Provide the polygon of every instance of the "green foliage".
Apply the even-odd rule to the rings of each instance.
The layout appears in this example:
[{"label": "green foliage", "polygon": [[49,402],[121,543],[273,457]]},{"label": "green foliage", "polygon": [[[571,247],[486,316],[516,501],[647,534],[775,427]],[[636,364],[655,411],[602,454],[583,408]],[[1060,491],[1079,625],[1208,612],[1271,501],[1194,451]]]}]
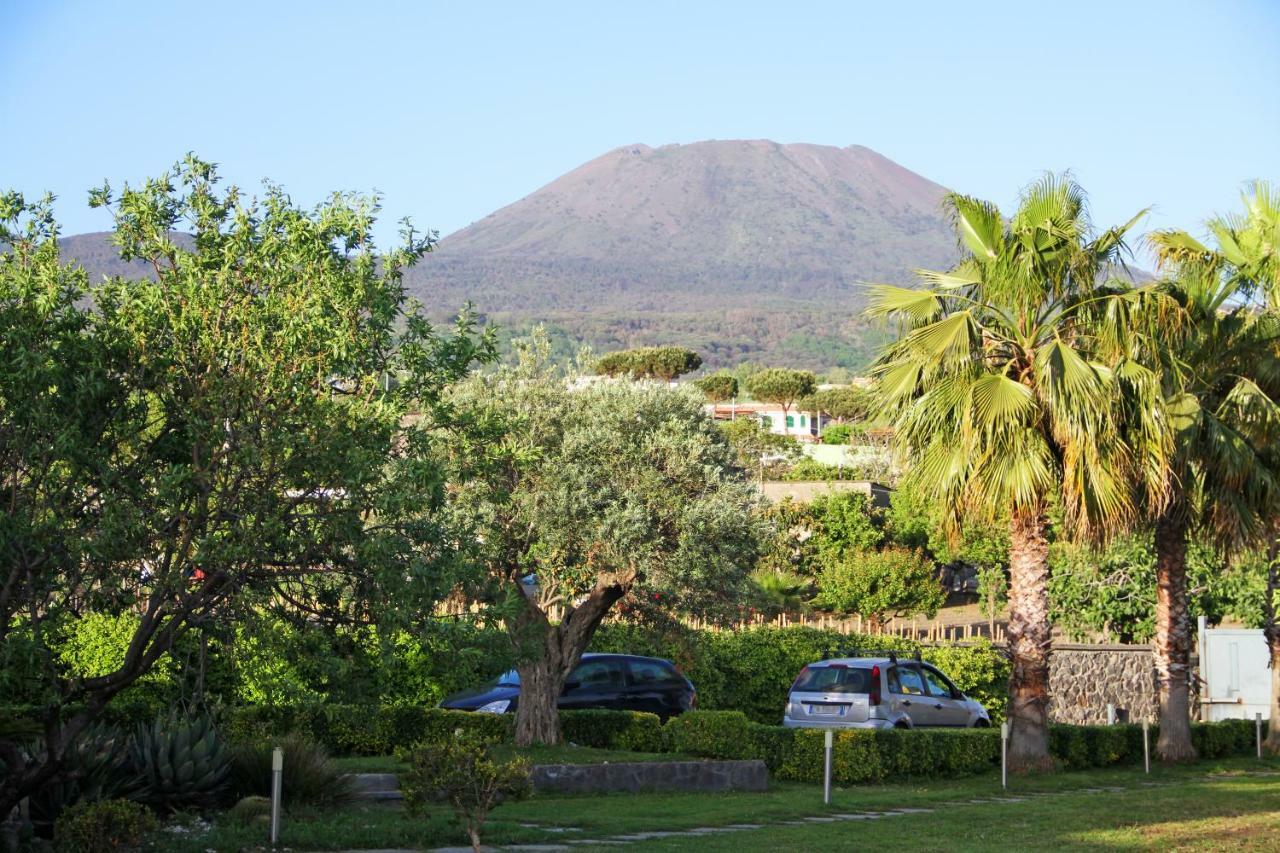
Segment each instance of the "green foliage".
[{"label": "green foliage", "polygon": [[165,811],[187,808],[207,808],[215,805],[226,791],[231,768],[231,756],[209,716],[184,717],[174,714],[156,719],[151,725],[139,725],[131,745],[130,771],[137,776],[138,786],[134,799]]},{"label": "green foliage", "polygon": [[489,757],[487,744],[460,732],[451,740],[421,744],[401,754],[410,767],[401,774],[399,781],[406,808],[413,815],[422,815],[434,800],[442,798],[449,803],[476,851],[480,850],[480,832],[490,811],[501,801],[524,799],[532,793],[529,763],[521,757],[500,764]]},{"label": "green foliage", "polygon": [[[1117,642],[1148,642],[1155,632],[1156,558],[1151,532],[1120,537],[1101,551],[1059,543],[1051,549],[1050,599],[1054,621],[1072,636],[1084,638],[1098,633]],[[1262,595],[1266,584],[1265,557],[1255,552],[1245,552],[1229,562],[1200,539],[1193,539],[1187,550],[1188,601],[1192,618],[1204,614],[1211,625],[1228,616],[1258,627],[1263,621]]]},{"label": "green foliage", "polygon": [[875,549],[883,543],[882,515],[879,510],[872,506],[864,494],[844,491],[820,495],[810,503],[809,515],[815,526],[815,537],[820,558],[836,557],[846,552],[860,552]]},{"label": "green foliage", "polygon": [[775,469],[795,462],[803,458],[803,451],[794,437],[768,431],[755,418],[743,416],[729,421],[719,421],[719,426],[734,452],[737,466],[743,469],[764,476],[768,473],[771,478]]},{"label": "green foliage", "polygon": [[277,740],[263,740],[235,745],[231,749],[230,788],[237,801],[252,796],[269,797],[271,793],[273,750],[277,745],[283,750],[282,787],[284,802],[288,807],[305,806],[331,807],[345,804],[354,798],[354,787],[350,777],[335,765],[323,747],[304,735],[294,733]]},{"label": "green foliage", "polygon": [[600,709],[560,711],[562,731],[566,741],[580,746],[641,752],[657,752],[663,750],[664,740],[662,723],[657,715],[649,713]]},{"label": "green foliage", "polygon": [[82,802],[68,809],[58,818],[54,831],[55,849],[61,853],[112,853],[116,851],[139,848],[147,835],[157,830],[158,824],[155,815],[143,805],[122,799]]},{"label": "green foliage", "polygon": [[[69,747],[63,760],[67,773],[46,783],[29,797],[29,811],[33,824],[47,828],[67,807],[80,803],[134,796],[139,788],[130,763],[130,740],[119,727],[97,722],[82,732]],[[43,741],[35,741],[35,752],[44,749]]]},{"label": "green foliage", "polygon": [[598,374],[614,377],[623,376],[639,379],[659,379],[668,382],[682,375],[698,369],[702,363],[701,357],[694,351],[679,347],[664,346],[660,347],[645,347],[608,353],[596,360],[595,369]]},{"label": "green foliage", "polygon": [[760,612],[770,616],[780,613],[797,613],[807,609],[811,583],[810,579],[788,571],[777,571],[763,566],[752,573],[751,579],[755,587],[754,601]]},{"label": "green foliage", "polygon": [[[799,406],[802,410],[820,412],[840,421],[864,421],[869,419],[875,411],[874,394],[869,390],[848,386],[815,391],[800,401]],[[827,443],[848,443],[846,442],[832,441]],[[843,423],[839,425],[848,427]]]},{"label": "green foliage", "polygon": [[821,443],[829,445],[849,445],[854,432],[852,427],[847,424],[833,424],[824,428],[821,434]]},{"label": "green foliage", "polygon": [[[215,166],[190,156],[169,173],[117,193],[105,185],[91,193],[91,207],[105,207],[115,218],[114,242],[123,261],[142,261],[149,275],[112,278],[87,291],[85,273],[62,265],[47,205],[28,205],[11,193],[0,207],[0,470],[7,502],[0,533],[0,660],[37,660],[46,681],[31,699],[80,709],[66,724],[74,730],[181,646],[195,625],[226,631],[244,613],[267,607],[326,624],[377,618],[386,630],[415,620],[456,584],[451,532],[444,529],[445,472],[439,446],[471,421],[443,399],[443,390],[493,353],[490,339],[476,336],[468,311],[450,331],[440,333],[406,301],[402,271],[430,249],[432,240],[407,229],[403,247],[382,252],[371,241],[378,200],[339,194],[313,209],[299,208],[275,185],[256,199],[219,185]],[[142,612],[120,658],[121,636],[72,646],[66,667],[93,666],[93,677],[61,671],[52,649],[61,628],[85,613],[115,614]],[[42,780],[49,756],[35,755],[0,779],[0,812],[5,812]],[[9,655],[9,637],[20,637],[21,655]]]},{"label": "green foliage", "polygon": [[704,394],[708,401],[715,403],[736,399],[739,392],[738,381],[734,376],[726,371],[722,370],[694,381],[694,386]]},{"label": "green foliage", "polygon": [[738,759],[755,758],[757,751],[749,736],[750,721],[742,711],[719,711],[703,710],[687,712],[671,719],[665,727],[669,747],[674,752],[719,759]]},{"label": "green foliage", "polygon": [[932,618],[945,600],[945,594],[938,580],[934,565],[919,552],[892,547],[876,551],[843,551],[837,555],[824,557],[822,569],[817,582],[819,593],[814,603],[842,613],[857,613],[876,623],[881,623],[891,616],[902,617],[923,614]]},{"label": "green foliage", "polygon": [[511,715],[480,714],[410,705],[324,705],[300,708],[262,707],[239,707],[222,709],[219,725],[228,741],[238,746],[259,744],[295,733],[313,740],[335,755],[389,755],[396,749],[421,741],[437,740],[452,736],[453,731],[462,730],[479,739],[494,743],[509,739],[512,729]]},{"label": "green foliage", "polygon": [[814,392],[816,380],[814,373],[786,368],[766,368],[751,375],[746,382],[747,390],[753,399],[761,402],[778,404],[787,410],[798,401]]}]

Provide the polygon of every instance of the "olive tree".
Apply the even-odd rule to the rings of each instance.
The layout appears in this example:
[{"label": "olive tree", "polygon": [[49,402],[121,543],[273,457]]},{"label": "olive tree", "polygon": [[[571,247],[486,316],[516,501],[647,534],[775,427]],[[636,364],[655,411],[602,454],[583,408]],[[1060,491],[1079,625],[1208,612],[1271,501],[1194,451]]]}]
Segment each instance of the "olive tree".
[{"label": "olive tree", "polygon": [[[110,279],[89,290],[85,272],[59,262],[56,226],[46,204],[28,204],[15,192],[0,197],[0,483],[5,498],[0,524],[0,660],[26,659],[42,690],[40,746],[30,747],[16,725],[0,726],[0,814],[66,773],[68,749],[119,692],[145,676],[195,624],[275,607],[313,620],[382,621],[427,609],[450,583],[451,550],[443,533],[444,469],[435,448],[456,422],[442,391],[493,350],[489,339],[474,337],[468,320],[443,337],[406,305],[401,271],[431,247],[432,239],[408,233],[401,249],[379,254],[370,236],[377,200],[338,195],[311,211],[299,209],[276,187],[258,201],[218,187],[215,167],[191,157],[169,174],[115,194],[106,186],[91,193],[91,203],[112,212],[120,255],[146,262],[148,277]],[[127,652],[112,670],[80,678],[62,668],[50,646],[60,626],[90,611],[136,616]]]},{"label": "olive tree", "polygon": [[545,342],[537,338],[521,347],[518,364],[463,384],[455,394],[460,406],[477,409],[488,434],[478,440],[454,443],[457,476],[454,505],[459,524],[474,531],[469,538],[479,572],[471,592],[497,606],[522,657],[515,737],[519,745],[560,741],[557,700],[570,673],[614,604],[629,596],[669,612],[712,616],[729,611],[745,590],[758,555],[761,522],[757,512],[758,497],[735,462],[732,450],[693,392],[646,383],[605,383],[572,390],[565,377],[547,363]]}]

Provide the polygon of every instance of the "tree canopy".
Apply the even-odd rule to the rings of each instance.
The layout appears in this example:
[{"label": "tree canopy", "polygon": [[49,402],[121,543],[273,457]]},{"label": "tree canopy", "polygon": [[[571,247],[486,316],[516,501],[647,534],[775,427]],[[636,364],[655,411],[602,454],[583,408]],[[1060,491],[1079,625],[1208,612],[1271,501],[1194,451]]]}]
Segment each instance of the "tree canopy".
[{"label": "tree canopy", "polygon": [[[378,254],[370,236],[377,199],[338,195],[311,211],[299,210],[278,187],[253,201],[232,188],[219,193],[215,167],[191,156],[168,174],[116,194],[107,185],[93,192],[92,204],[112,211],[120,256],[145,261],[151,277],[108,279],[89,291],[83,272],[59,263],[55,224],[47,206],[9,193],[0,202],[0,477],[7,503],[0,527],[0,658],[18,650],[42,662],[44,746],[29,754],[0,732],[0,813],[57,774],[63,753],[113,696],[144,675],[197,622],[230,618],[241,608],[274,608],[334,622],[392,621],[384,602],[394,599],[405,618],[430,607],[451,583],[450,538],[443,533],[444,467],[435,453],[441,436],[459,424],[442,391],[490,353],[489,340],[475,336],[467,316],[443,336],[405,304],[401,272],[431,247],[431,239],[409,232],[401,249]],[[48,649],[59,624],[90,609],[107,614],[136,613],[126,654],[111,670],[74,678]],[[170,235],[180,230],[193,236],[181,246]]]},{"label": "tree canopy", "polygon": [[680,376],[698,369],[702,364],[701,356],[692,350],[670,346],[658,347],[644,347],[607,353],[597,360],[595,367],[597,373],[613,377],[626,376],[637,379],[654,379],[670,381]]},{"label": "tree canopy", "polygon": [[779,404],[786,412],[799,400],[814,392],[816,379],[812,372],[783,368],[766,368],[751,375],[747,380],[747,389],[752,398],[762,402]]}]

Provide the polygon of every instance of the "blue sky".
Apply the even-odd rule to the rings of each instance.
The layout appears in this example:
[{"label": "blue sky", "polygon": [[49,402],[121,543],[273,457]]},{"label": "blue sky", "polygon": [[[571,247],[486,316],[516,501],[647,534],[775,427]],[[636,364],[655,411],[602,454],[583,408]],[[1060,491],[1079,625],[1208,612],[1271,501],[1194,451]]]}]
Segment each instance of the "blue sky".
[{"label": "blue sky", "polygon": [[309,204],[335,188],[384,192],[386,223],[411,213],[416,225],[450,233],[617,145],[741,138],[867,146],[944,185],[1010,206],[1019,188],[1045,169],[1072,169],[1091,195],[1096,223],[1109,225],[1153,204],[1150,226],[1194,228],[1210,213],[1235,208],[1240,183],[1253,177],[1280,180],[1280,2],[1272,0],[1198,2],[952,3],[516,3],[54,2],[0,0],[0,186],[57,193],[65,232],[107,229],[106,213],[86,210],[85,191],[105,178],[134,181],[162,170],[190,149],[220,163],[227,177],[249,187],[268,176]]}]

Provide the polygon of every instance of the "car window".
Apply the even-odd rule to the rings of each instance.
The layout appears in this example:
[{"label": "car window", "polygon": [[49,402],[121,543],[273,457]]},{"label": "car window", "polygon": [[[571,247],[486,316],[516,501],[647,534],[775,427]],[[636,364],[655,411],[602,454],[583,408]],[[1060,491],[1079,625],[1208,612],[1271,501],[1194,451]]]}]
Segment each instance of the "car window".
[{"label": "car window", "polygon": [[637,685],[645,685],[671,681],[675,680],[675,673],[665,664],[655,661],[634,661],[628,661],[632,684]]},{"label": "car window", "polygon": [[938,672],[927,667],[923,669],[924,677],[928,685],[930,694],[937,697],[946,698],[950,698],[952,694],[952,688],[948,681]]},{"label": "car window", "polygon": [[792,690],[796,692],[861,693],[868,693],[871,685],[870,672],[862,668],[839,666],[812,666],[806,668],[797,679]]},{"label": "car window", "polygon": [[578,682],[580,688],[596,688],[621,687],[623,683],[623,665],[621,661],[612,660],[594,660],[581,662],[573,671],[568,681],[573,682]]},{"label": "car window", "polygon": [[890,684],[890,691],[902,695],[924,695],[925,691],[924,683],[919,671],[913,667],[896,667],[891,671]]}]

